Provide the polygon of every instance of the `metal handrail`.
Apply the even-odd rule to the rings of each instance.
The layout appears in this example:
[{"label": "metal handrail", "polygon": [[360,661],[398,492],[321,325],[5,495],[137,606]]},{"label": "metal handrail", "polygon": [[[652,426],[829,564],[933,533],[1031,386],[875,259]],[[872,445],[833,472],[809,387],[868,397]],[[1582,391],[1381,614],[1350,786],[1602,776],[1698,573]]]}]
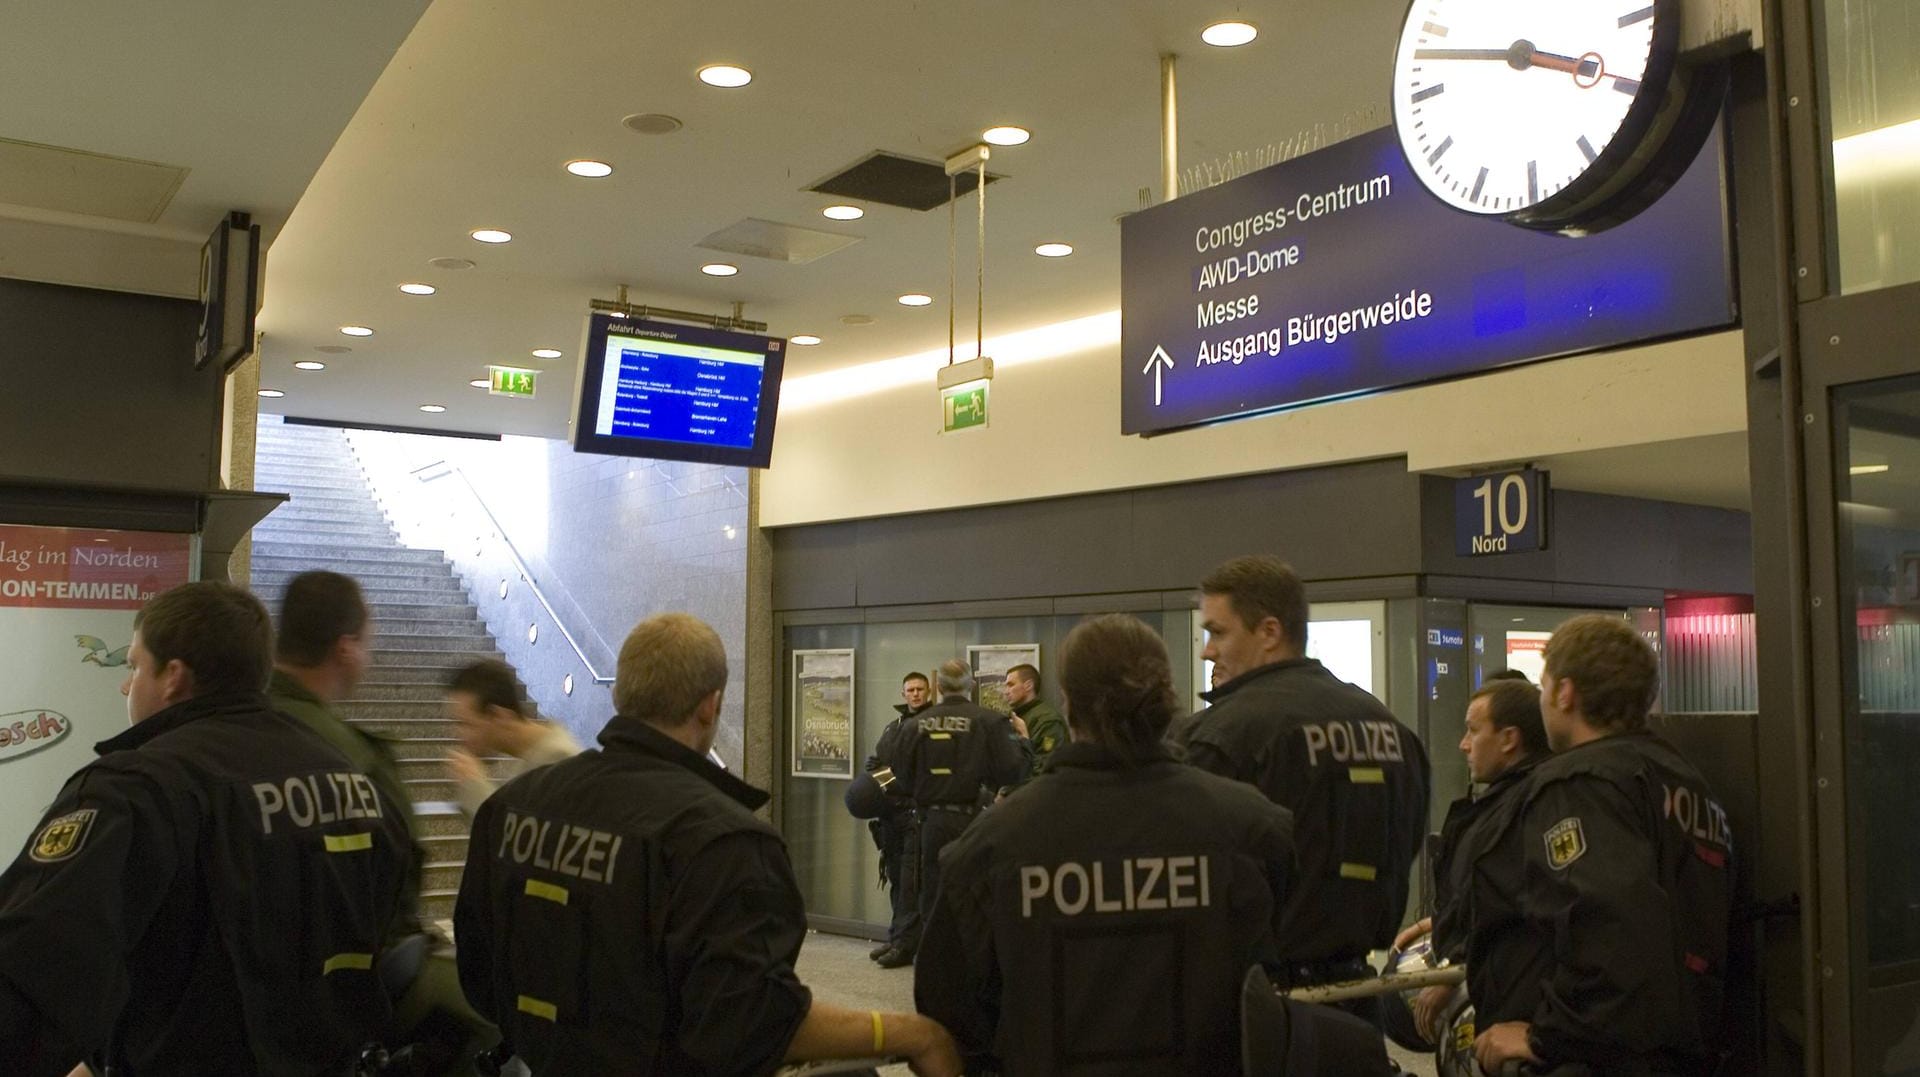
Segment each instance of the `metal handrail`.
[{"label": "metal handrail", "polygon": [[[505,528],[500,523],[477,490],[459,466],[444,460],[439,460],[414,469],[410,472],[417,481],[426,483],[451,474],[459,478],[498,536],[522,579],[527,582],[535,597],[587,671],[595,684],[613,684],[615,679],[613,675],[600,673],[549,600],[535,575],[520,554]],[[439,468],[437,473],[429,475],[422,473]]]}]

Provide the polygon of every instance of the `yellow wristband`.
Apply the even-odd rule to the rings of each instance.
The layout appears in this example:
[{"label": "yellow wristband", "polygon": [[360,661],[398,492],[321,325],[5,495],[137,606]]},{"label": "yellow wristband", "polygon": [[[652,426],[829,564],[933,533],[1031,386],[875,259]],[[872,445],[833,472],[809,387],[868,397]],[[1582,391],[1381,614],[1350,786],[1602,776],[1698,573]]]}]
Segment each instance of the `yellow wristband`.
[{"label": "yellow wristband", "polygon": [[873,1029],[873,1049],[876,1055],[883,1053],[885,1049],[884,1027],[881,1014],[877,1011],[870,1011]]}]

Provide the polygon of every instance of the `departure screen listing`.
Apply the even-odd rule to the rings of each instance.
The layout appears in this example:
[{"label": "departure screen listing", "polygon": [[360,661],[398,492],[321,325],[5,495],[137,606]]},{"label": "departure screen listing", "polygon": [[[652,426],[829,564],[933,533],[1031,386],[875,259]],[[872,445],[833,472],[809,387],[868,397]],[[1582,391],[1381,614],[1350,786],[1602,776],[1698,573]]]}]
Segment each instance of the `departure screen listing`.
[{"label": "departure screen listing", "polygon": [[609,335],[594,433],[603,436],[655,439],[732,448],[751,448],[755,439],[765,355],[676,342]]}]

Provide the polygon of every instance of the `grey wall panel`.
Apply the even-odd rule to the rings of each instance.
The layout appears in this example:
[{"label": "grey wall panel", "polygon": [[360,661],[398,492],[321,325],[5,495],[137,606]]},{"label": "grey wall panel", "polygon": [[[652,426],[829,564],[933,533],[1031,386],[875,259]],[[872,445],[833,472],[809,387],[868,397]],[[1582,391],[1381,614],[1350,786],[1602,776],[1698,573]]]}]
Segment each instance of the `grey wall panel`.
[{"label": "grey wall panel", "polygon": [[213,488],[217,478],[223,385],[218,369],[191,370],[199,307],[192,301],[0,279],[0,369],[8,373],[10,391],[0,395],[0,477],[50,482],[133,486],[197,491]]},{"label": "grey wall panel", "polygon": [[836,523],[807,527],[769,531],[773,556],[772,599],[774,610],[857,606],[856,580],[858,525],[854,523]]}]

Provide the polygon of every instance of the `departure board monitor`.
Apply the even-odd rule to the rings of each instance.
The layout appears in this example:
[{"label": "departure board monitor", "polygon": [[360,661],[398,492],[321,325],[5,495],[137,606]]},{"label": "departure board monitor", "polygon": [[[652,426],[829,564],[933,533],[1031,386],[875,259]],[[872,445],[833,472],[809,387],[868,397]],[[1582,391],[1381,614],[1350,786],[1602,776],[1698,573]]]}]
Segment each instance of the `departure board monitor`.
[{"label": "departure board monitor", "polygon": [[769,466],[786,341],[782,339],[715,329],[649,321],[596,313],[590,317],[574,420],[573,446],[577,452],[711,463],[762,468]]}]

